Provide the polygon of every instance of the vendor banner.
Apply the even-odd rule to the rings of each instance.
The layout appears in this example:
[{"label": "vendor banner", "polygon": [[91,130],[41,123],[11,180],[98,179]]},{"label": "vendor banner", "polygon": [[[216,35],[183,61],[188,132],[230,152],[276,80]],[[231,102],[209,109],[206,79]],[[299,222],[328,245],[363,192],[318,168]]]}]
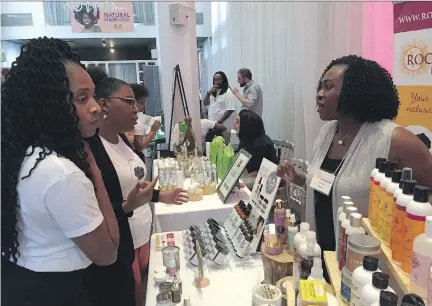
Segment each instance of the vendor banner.
[{"label": "vendor banner", "polygon": [[132,2],[127,2],[105,1],[103,2],[69,2],[68,4],[71,14],[71,18],[72,32],[79,33],[101,33],[99,32],[107,33],[130,32],[134,31],[134,18]]},{"label": "vendor banner", "polygon": [[432,151],[431,147],[432,135],[432,2],[402,2],[393,4],[394,12],[394,69],[393,78],[398,90],[401,104],[396,122],[405,127],[418,136],[428,147]]}]

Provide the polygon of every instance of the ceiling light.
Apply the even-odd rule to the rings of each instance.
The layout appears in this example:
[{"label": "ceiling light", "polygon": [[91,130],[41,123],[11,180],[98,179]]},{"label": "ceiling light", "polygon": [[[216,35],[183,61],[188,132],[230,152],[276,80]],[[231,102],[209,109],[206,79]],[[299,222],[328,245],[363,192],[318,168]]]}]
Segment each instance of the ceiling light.
[{"label": "ceiling light", "polygon": [[114,47],[113,49],[112,47],[110,50],[111,53],[114,53],[115,51]]},{"label": "ceiling light", "polygon": [[114,42],[112,40],[110,43],[110,47],[113,48],[114,48]]}]

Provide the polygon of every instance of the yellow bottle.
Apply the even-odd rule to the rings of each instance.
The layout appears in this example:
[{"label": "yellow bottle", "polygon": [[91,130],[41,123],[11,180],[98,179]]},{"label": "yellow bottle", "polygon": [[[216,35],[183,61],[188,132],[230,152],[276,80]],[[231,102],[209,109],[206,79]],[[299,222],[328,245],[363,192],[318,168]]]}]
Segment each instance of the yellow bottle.
[{"label": "yellow bottle", "polygon": [[402,176],[402,170],[394,170],[390,181],[387,185],[385,197],[386,202],[385,206],[386,206],[382,220],[382,225],[383,243],[388,246],[391,244],[392,225],[394,212],[395,212],[396,203],[394,197],[394,192],[398,189],[400,180]]},{"label": "yellow bottle", "polygon": [[387,159],[383,158],[377,158],[376,160],[375,167],[372,171],[371,173],[370,180],[370,185],[369,206],[369,210],[368,217],[372,228],[376,229],[376,198],[375,196],[376,190],[379,185],[376,180],[376,176],[378,175],[379,171],[379,167],[380,163],[385,163]]},{"label": "yellow bottle", "polygon": [[[383,225],[383,221],[385,217],[388,205],[388,198],[386,194],[386,190],[387,186],[391,181],[392,172],[396,168],[397,162],[393,161],[387,161],[386,166],[385,177],[380,180],[379,195],[379,199],[377,219],[378,224],[377,229],[378,234],[380,238],[383,238],[385,233],[385,229]],[[385,245],[389,245],[389,242]]]}]

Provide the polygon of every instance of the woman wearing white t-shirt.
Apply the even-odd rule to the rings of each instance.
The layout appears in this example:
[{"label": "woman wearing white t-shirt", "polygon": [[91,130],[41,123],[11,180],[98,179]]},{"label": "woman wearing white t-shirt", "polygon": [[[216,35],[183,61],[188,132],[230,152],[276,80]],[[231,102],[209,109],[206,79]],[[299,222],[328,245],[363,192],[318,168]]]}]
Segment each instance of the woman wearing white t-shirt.
[{"label": "woman wearing white t-shirt", "polygon": [[21,48],[21,54],[14,63],[2,86],[2,148],[2,181],[1,246],[2,256],[1,283],[2,305],[25,306],[66,306],[89,305],[82,286],[82,271],[93,262],[99,265],[109,265],[116,260],[119,237],[117,222],[98,169],[89,150],[85,149],[83,139],[94,134],[99,123],[100,108],[93,98],[94,86],[89,76],[80,64],[78,55],[73,52],[68,44],[58,39],[39,38],[31,40]]},{"label": "woman wearing white t-shirt", "polygon": [[[103,178],[111,197],[119,196],[125,198],[129,192],[140,181],[145,185],[144,179],[146,175],[146,169],[144,163],[132,149],[123,133],[132,129],[136,122],[138,109],[134,94],[130,86],[123,81],[107,77],[96,84],[96,98],[102,108],[102,122],[98,133],[89,142],[98,164],[104,164]],[[101,271],[100,267],[95,268],[99,286],[93,282],[93,286],[98,286],[93,291],[99,305],[114,305],[119,302],[123,306],[129,306],[142,305],[142,272],[148,266],[149,243],[152,220],[152,215],[149,205],[144,201],[140,207],[136,208],[128,219],[129,223],[129,228],[124,224],[120,230],[120,242],[119,253],[126,254],[117,260],[124,262],[124,267],[120,261],[115,264],[121,268],[112,267],[111,272]],[[167,203],[181,204],[187,201],[187,191],[180,188],[163,192],[151,200]],[[109,293],[105,286],[100,286],[101,281],[112,288]],[[120,194],[114,196],[113,192],[118,189]],[[92,281],[88,278],[88,284],[92,287]]]}]

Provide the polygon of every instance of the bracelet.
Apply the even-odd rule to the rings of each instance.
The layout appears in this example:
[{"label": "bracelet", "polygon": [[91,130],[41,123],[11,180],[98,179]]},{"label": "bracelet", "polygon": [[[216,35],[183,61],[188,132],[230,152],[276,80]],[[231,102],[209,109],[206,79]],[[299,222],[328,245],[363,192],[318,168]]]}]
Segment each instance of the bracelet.
[{"label": "bracelet", "polygon": [[151,202],[155,203],[159,202],[159,199],[160,191],[156,189],[153,189],[153,192]]}]

